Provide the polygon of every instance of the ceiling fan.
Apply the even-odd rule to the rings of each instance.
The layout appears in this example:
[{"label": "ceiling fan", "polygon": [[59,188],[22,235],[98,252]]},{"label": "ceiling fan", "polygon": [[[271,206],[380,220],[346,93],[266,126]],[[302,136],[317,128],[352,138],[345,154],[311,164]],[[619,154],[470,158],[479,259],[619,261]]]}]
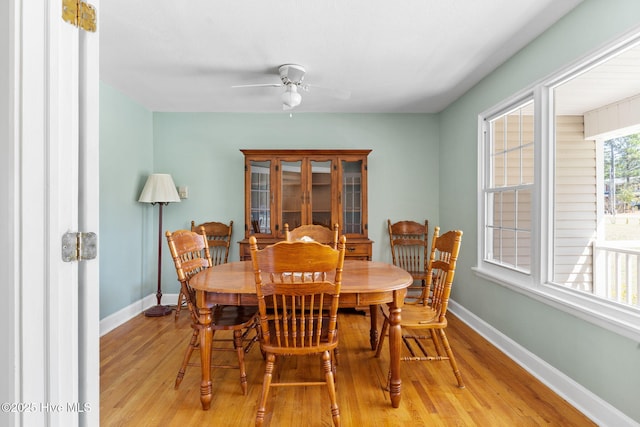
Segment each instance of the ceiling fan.
[{"label": "ceiling fan", "polygon": [[[290,110],[301,104],[302,97],[299,91],[301,89],[307,93],[311,88],[328,89],[323,87],[303,83],[306,71],[303,66],[295,64],[285,64],[278,67],[281,83],[252,84],[244,85],[236,85],[231,88],[263,87],[284,87],[285,91],[281,96],[283,110]],[[350,96],[350,92],[346,90],[341,90],[329,89],[333,95],[341,99],[348,99]]]}]

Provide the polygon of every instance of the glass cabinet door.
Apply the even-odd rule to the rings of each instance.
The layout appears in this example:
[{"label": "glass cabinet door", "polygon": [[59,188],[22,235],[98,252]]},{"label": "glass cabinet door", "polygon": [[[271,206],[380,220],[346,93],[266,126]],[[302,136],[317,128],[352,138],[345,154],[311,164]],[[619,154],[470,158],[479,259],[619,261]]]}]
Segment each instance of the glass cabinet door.
[{"label": "glass cabinet door", "polygon": [[250,195],[250,222],[251,220],[250,234],[271,234],[271,208],[272,196],[270,180],[271,178],[271,161],[266,160],[264,161],[250,161],[251,180]]},{"label": "glass cabinet door", "polygon": [[359,234],[363,233],[362,190],[362,160],[352,161],[342,160],[342,217],[343,222],[342,226],[344,234]]},{"label": "glass cabinet door", "polygon": [[311,167],[311,195],[309,200],[311,213],[311,223],[322,225],[332,228],[332,160],[322,161],[316,161],[312,160],[310,163]]},{"label": "glass cabinet door", "polygon": [[348,241],[349,258],[372,260],[372,243],[368,238],[368,210],[367,159],[371,150],[365,149],[275,149],[271,150],[253,149],[240,149],[245,156],[244,167],[244,206],[244,238],[240,243],[240,259],[250,260],[249,237],[255,236],[260,247],[275,243],[285,238],[284,225],[288,224],[290,229],[312,224],[321,225],[331,228],[335,224],[339,225],[341,234],[346,234]]},{"label": "glass cabinet door", "polygon": [[302,161],[281,161],[280,165],[281,169],[281,202],[282,222],[279,227],[284,227],[285,223],[289,225],[289,230],[303,225],[303,209],[304,197],[302,177]]}]

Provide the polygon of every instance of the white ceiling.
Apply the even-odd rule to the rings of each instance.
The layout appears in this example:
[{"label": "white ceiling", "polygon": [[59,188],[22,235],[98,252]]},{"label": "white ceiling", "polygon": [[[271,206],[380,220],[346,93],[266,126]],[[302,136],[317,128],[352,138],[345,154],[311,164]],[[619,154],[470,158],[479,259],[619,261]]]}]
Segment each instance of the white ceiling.
[{"label": "white ceiling", "polygon": [[305,82],[323,87],[350,90],[351,96],[347,101],[333,96],[331,91],[317,89],[302,93],[302,103],[295,112],[439,112],[578,4],[582,0],[385,0],[318,0],[314,1],[274,0],[219,1],[209,0],[105,0],[100,3],[100,78],[152,111],[195,112],[283,112],[280,97],[283,89],[271,87],[232,89],[232,85],[259,83],[279,83],[278,66],[288,63],[302,64],[307,70]]}]

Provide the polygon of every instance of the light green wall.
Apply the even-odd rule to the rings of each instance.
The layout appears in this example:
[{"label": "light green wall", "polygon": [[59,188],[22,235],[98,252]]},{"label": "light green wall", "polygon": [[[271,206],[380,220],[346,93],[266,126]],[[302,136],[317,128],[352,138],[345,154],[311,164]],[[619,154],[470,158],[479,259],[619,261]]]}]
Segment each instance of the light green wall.
[{"label": "light green wall", "polygon": [[[149,173],[170,173],[177,186],[189,186],[189,199],[164,207],[163,230],[189,228],[191,219],[198,222],[210,220],[235,221],[230,260],[238,260],[238,240],[243,239],[244,180],[242,148],[367,148],[373,150],[369,157],[369,236],[374,242],[374,259],[390,261],[385,228],[386,219],[429,219],[435,225],[438,219],[438,132],[437,116],[424,114],[295,114],[290,118],[288,114],[152,113],[106,84],[101,82],[100,107],[100,205],[101,228],[100,232],[101,292],[100,315],[102,319],[155,292],[157,281],[157,207],[138,203],[137,198]],[[162,289],[164,294],[177,293],[178,287],[174,268],[163,240]],[[405,195],[398,188],[411,189]]]},{"label": "light green wall", "polygon": [[100,87],[100,222],[99,245],[100,271],[100,319],[105,317],[155,292],[157,285],[156,267],[157,251],[157,229],[153,227],[157,213],[150,205],[140,204],[137,200],[148,174],[153,172],[153,150],[152,113],[103,82]]},{"label": "light green wall", "polygon": [[[233,243],[230,258],[238,261],[238,241],[244,237],[244,159],[240,148],[299,148],[372,149],[368,162],[369,237],[374,241],[373,259],[391,261],[387,242],[386,219],[429,219],[433,225],[438,222],[438,148],[439,134],[437,116],[424,114],[294,114],[290,119],[289,114],[154,113],[154,159],[156,172],[171,173],[177,186],[188,185],[190,197],[178,204],[171,204],[165,210],[164,229],[189,228],[191,219],[197,222],[209,220],[234,221]],[[163,289],[167,292],[177,292],[178,286],[169,256],[163,256]]]},{"label": "light green wall", "polygon": [[617,36],[640,24],[640,0],[586,0],[572,12],[444,111],[440,118],[440,182],[439,201],[441,224],[446,229],[460,225],[464,231],[462,250],[457,270],[453,298],[460,304],[524,347],[581,384],[635,420],[640,422],[640,407],[637,396],[640,379],[640,347],[637,343],[602,329],[537,301],[475,276],[471,270],[477,260],[477,117],[482,111],[608,42]]}]

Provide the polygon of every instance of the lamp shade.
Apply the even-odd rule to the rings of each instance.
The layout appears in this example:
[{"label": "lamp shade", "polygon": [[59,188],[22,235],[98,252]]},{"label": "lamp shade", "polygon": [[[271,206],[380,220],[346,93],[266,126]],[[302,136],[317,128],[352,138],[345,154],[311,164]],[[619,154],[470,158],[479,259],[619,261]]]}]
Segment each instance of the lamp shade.
[{"label": "lamp shade", "polygon": [[148,178],[138,200],[139,202],[148,203],[159,203],[180,202],[180,198],[176,189],[176,187],[170,174],[151,174]]}]

